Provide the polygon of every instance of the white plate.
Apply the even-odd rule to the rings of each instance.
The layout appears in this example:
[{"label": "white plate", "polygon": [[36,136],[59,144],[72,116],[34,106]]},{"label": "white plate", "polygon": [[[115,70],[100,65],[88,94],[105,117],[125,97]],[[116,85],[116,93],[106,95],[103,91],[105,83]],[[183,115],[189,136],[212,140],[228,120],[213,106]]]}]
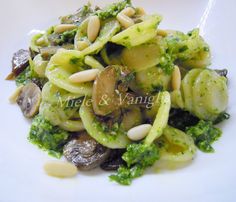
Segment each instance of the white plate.
[{"label": "white plate", "polygon": [[[44,174],[42,167],[45,161],[50,159],[47,154],[39,150],[27,141],[29,122],[24,119],[18,107],[8,103],[8,97],[15,88],[14,82],[8,82],[3,80],[10,70],[12,53],[19,49],[28,47],[30,37],[28,33],[33,29],[45,29],[52,24],[57,23],[57,17],[74,11],[86,1],[72,0],[9,0],[1,1],[0,14],[1,23],[0,34],[0,48],[1,58],[0,63],[1,71],[0,75],[1,79],[0,108],[1,113],[0,120],[1,127],[0,140],[0,201],[31,202],[50,202],[97,201],[167,201],[184,202],[202,201],[215,202],[222,201],[231,202],[235,201],[236,173],[235,151],[236,135],[235,119],[236,108],[235,104],[236,98],[235,94],[236,84],[235,36],[236,30],[233,22],[236,18],[235,8],[236,4],[234,0],[223,1],[219,0],[156,0],[134,1],[135,5],[143,6],[149,12],[159,12],[165,17],[160,27],[187,31],[200,25],[201,32],[211,47],[213,55],[213,68],[229,68],[229,87],[230,101],[228,110],[231,115],[231,119],[221,125],[224,133],[221,139],[214,145],[216,152],[212,154],[204,154],[199,152],[192,164],[182,169],[160,173],[150,173],[134,181],[132,185],[128,187],[109,182],[108,177],[109,173],[94,171],[87,173],[80,173],[76,178],[63,180],[49,177]],[[107,0],[102,2],[112,2]]]}]

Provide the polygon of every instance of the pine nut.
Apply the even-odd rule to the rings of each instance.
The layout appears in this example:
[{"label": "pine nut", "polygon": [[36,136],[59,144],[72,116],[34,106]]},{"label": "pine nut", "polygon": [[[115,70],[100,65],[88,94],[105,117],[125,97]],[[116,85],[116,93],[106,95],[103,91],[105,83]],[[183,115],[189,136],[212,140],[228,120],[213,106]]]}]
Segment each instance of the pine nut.
[{"label": "pine nut", "polygon": [[129,138],[130,139],[136,141],[140,140],[147,136],[148,132],[151,130],[152,126],[153,125],[147,124],[143,124],[141,125],[140,125],[130,129],[127,134],[127,135]]},{"label": "pine nut", "polygon": [[89,19],[87,30],[87,35],[90,42],[96,41],[95,40],[97,37],[99,33],[100,29],[100,21],[98,17],[99,16],[91,16]]},{"label": "pine nut", "polygon": [[137,15],[145,15],[146,14],[145,10],[141,7],[137,7],[136,10]]},{"label": "pine nut", "polygon": [[134,21],[129,17],[121,13],[119,13],[116,18],[117,18],[117,19],[124,28],[127,28],[133,25],[134,25]]},{"label": "pine nut", "polygon": [[133,8],[129,7],[126,8],[121,11],[121,13],[129,17],[131,17],[135,14],[135,10]]},{"label": "pine nut", "polygon": [[175,90],[179,90],[181,85],[181,74],[178,66],[175,66],[175,67],[172,74],[172,89]]},{"label": "pine nut", "polygon": [[168,34],[166,30],[158,29],[157,30],[157,35],[164,37],[166,37]]},{"label": "pine nut", "polygon": [[10,103],[14,104],[15,103],[16,103],[18,97],[21,92],[23,87],[25,86],[22,85],[20,86],[19,86],[9,98]]},{"label": "pine nut", "polygon": [[47,175],[60,178],[67,178],[75,176],[78,172],[78,170],[76,166],[70,163],[66,162],[48,162],[44,165],[44,169],[47,174]]},{"label": "pine nut", "polygon": [[73,24],[62,24],[55,26],[54,31],[54,32],[58,34],[63,33],[63,32],[72,30],[77,28],[77,26]]},{"label": "pine nut", "polygon": [[80,51],[84,50],[86,48],[90,45],[89,42],[85,41],[77,41],[76,45],[76,49]]},{"label": "pine nut", "polygon": [[69,77],[69,80],[74,83],[80,83],[87,82],[95,80],[96,77],[99,72],[99,70],[97,69],[89,69],[91,70],[86,70],[78,72],[74,74]]}]

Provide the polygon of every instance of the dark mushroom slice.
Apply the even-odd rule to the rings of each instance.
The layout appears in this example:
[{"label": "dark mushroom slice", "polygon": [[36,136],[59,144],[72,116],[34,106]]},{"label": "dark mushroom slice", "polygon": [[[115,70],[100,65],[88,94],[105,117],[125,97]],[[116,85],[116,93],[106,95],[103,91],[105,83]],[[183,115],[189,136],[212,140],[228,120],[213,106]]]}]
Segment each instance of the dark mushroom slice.
[{"label": "dark mushroom slice", "polygon": [[86,5],[78,9],[74,14],[61,17],[60,20],[61,20],[61,24],[75,24],[79,25],[82,22],[88,17],[89,17],[90,14],[94,12],[90,5],[88,5],[90,4]]},{"label": "dark mushroom slice", "polygon": [[13,79],[17,76],[29,65],[30,54],[31,53],[27,50],[20,49],[20,50],[13,54],[12,63],[12,72],[8,75],[6,79],[9,80]]},{"label": "dark mushroom slice", "polygon": [[46,78],[32,78],[31,81],[32,82],[37,85],[40,89],[42,89],[44,85],[48,82],[48,79]]},{"label": "dark mushroom slice", "polygon": [[64,146],[63,153],[66,159],[71,162],[79,168],[79,169],[84,170],[89,170],[93,169],[97,167],[105,161],[109,155],[110,151],[111,150],[107,148],[98,143],[85,132],[79,135],[77,139],[74,139],[69,142]]},{"label": "dark mushroom slice", "polygon": [[199,121],[199,119],[193,115],[186,111],[184,111],[181,109],[171,108],[169,115],[169,117],[168,124],[173,127],[181,130],[184,131],[189,127],[196,125]]},{"label": "dark mushroom slice", "polygon": [[109,66],[99,73],[94,83],[93,88],[92,96],[93,100],[93,108],[96,115],[105,116],[117,110],[122,106],[123,102],[121,102],[124,94],[125,97],[125,95],[127,90],[129,89],[125,87],[125,76],[129,73],[127,69],[124,67],[116,65],[111,65],[113,66]]},{"label": "dark mushroom slice", "polygon": [[99,166],[104,170],[108,171],[117,170],[120,166],[125,164],[125,162],[122,158],[123,153],[124,155],[125,149],[115,149],[111,150],[109,157],[105,160],[106,161]]},{"label": "dark mushroom slice", "polygon": [[17,103],[21,109],[22,112],[25,117],[30,118],[31,118],[38,113],[41,100],[41,91],[39,87],[36,84],[32,83],[27,83],[22,89],[17,99]]},{"label": "dark mushroom slice", "polygon": [[228,70],[226,69],[218,69],[214,70],[217,71],[215,72],[221,76],[223,76],[227,78]]}]

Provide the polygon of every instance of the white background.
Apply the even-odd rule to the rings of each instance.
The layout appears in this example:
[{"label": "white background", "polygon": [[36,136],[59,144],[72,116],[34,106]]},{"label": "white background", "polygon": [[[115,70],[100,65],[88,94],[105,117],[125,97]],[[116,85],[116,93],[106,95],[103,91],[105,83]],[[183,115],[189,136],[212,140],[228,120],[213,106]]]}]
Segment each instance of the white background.
[{"label": "white background", "polygon": [[[229,89],[230,101],[228,110],[232,118],[221,126],[224,132],[222,139],[213,145],[216,151],[213,155],[199,152],[194,162],[190,165],[182,169],[157,173],[151,172],[141,178],[134,181],[130,187],[120,186],[108,181],[108,174],[99,170],[79,174],[76,178],[63,180],[49,177],[43,173],[42,165],[49,159],[48,155],[26,141],[30,122],[24,119],[18,107],[8,103],[8,98],[15,88],[14,82],[4,81],[5,76],[10,72],[12,54],[19,49],[28,47],[30,37],[28,33],[34,29],[45,29],[49,26],[58,22],[57,17],[74,11],[86,1],[78,0],[9,0],[0,2],[0,17],[1,21],[0,30],[0,110],[1,114],[0,119],[1,130],[0,135],[0,202],[7,202],[44,202],[103,201],[150,201],[199,202],[203,201],[214,202],[222,201],[231,202],[236,201],[235,193],[236,181],[236,167],[235,156],[236,134],[235,119],[236,109],[235,105],[236,97],[235,93],[236,85],[236,54],[235,50],[236,44],[235,36],[236,4],[235,0],[152,0],[134,1],[135,5],[143,6],[147,12],[153,13],[157,12],[163,15],[164,19],[161,25],[162,28],[174,29],[188,31],[200,25],[201,32],[211,47],[213,55],[213,61],[212,68],[229,68]],[[110,2],[106,0],[101,2]]]}]

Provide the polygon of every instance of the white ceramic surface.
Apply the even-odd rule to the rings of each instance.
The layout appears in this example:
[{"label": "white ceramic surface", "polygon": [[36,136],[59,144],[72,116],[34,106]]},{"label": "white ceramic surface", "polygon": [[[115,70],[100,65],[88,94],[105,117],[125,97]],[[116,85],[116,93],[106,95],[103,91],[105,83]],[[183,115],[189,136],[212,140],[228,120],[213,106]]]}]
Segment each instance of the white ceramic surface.
[{"label": "white ceramic surface", "polygon": [[[229,68],[229,87],[230,101],[228,110],[231,115],[231,119],[221,125],[224,133],[221,139],[214,144],[216,152],[212,154],[204,154],[199,151],[194,163],[182,169],[157,173],[150,172],[145,176],[134,181],[132,185],[128,187],[109,182],[107,177],[109,174],[98,170],[86,173],[81,173],[74,179],[58,179],[49,177],[44,174],[42,167],[45,161],[50,159],[47,154],[39,150],[27,141],[28,130],[30,125],[28,121],[24,119],[18,107],[8,103],[8,97],[15,88],[14,82],[8,82],[3,80],[10,70],[12,53],[21,48],[27,48],[30,38],[28,34],[31,30],[46,29],[49,25],[57,23],[57,17],[74,11],[86,1],[80,0],[9,0],[1,1],[0,12],[1,25],[0,30],[0,65],[1,69],[0,76],[0,123],[1,127],[0,138],[0,202],[43,202],[106,201],[156,201],[163,202],[167,201],[182,202],[219,202],[223,201],[228,202],[236,201],[235,193],[236,181],[236,172],[235,151],[236,137],[235,133],[236,109],[235,103],[236,99],[236,70],[235,49],[236,45],[235,36],[236,4],[235,0],[144,0],[134,0],[135,5],[143,6],[147,11],[152,13],[157,12],[163,15],[164,19],[161,25],[162,28],[175,29],[186,31],[198,26],[201,28],[201,32],[211,47],[213,54],[213,61],[212,68]],[[110,1],[104,0],[96,2],[100,5]]]}]

